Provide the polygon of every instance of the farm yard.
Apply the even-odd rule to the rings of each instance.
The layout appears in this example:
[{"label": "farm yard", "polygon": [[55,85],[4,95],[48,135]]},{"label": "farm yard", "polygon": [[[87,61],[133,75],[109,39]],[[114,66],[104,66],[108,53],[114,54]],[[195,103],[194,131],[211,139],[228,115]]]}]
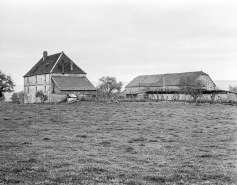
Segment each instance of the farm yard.
[{"label": "farm yard", "polygon": [[54,105],[46,104],[30,104],[26,105],[16,104],[0,104],[0,184],[39,184],[43,185],[64,184],[126,184],[130,185],[155,184],[237,184],[237,107],[218,104],[202,104],[198,106],[191,104],[156,102],[126,102],[116,103],[94,102],[77,102],[79,103]]}]

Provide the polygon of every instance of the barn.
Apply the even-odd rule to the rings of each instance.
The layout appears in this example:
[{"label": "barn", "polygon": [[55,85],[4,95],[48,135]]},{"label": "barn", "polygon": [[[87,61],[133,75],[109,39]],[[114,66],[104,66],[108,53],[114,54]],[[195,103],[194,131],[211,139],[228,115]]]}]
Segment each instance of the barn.
[{"label": "barn", "polygon": [[48,102],[54,102],[59,101],[67,96],[67,94],[86,95],[92,96],[96,94],[96,90],[92,83],[87,79],[86,74],[83,70],[74,63],[64,52],[58,53],[52,55],[48,55],[47,51],[43,51],[43,55],[39,61],[24,75],[24,90],[25,94],[24,103],[35,103],[40,101],[35,95],[37,91],[43,91],[44,94],[48,96]]},{"label": "barn", "polygon": [[209,75],[201,71],[197,71],[198,72],[173,73],[167,74],[147,75],[142,75],[135,78],[125,87],[125,90],[126,94],[136,94],[136,93],[141,91],[156,90],[170,91],[179,89],[179,82],[181,77],[188,77],[194,80],[198,79],[202,80],[205,84],[207,90],[214,90],[216,85],[215,84],[209,76]]},{"label": "barn", "polygon": [[168,100],[189,100],[193,98],[189,96],[179,93],[180,85],[180,78],[187,77],[193,81],[197,80],[201,80],[205,85],[203,89],[203,95],[199,99],[206,100],[213,100],[217,101],[220,99],[227,101],[230,100],[236,100],[236,94],[222,90],[217,90],[215,84],[208,74],[202,71],[194,71],[196,72],[173,73],[166,74],[146,75],[142,75],[135,78],[125,87],[124,93],[127,98],[133,98],[138,100],[145,99]]}]

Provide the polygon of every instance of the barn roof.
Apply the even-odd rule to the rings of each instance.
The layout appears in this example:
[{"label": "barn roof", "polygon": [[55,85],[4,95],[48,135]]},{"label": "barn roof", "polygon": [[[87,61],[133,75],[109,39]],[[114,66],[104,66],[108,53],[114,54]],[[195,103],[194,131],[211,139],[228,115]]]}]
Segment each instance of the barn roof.
[{"label": "barn roof", "polygon": [[135,78],[125,87],[140,87],[138,86],[146,87],[150,86],[149,87],[153,86],[155,87],[159,87],[163,86],[163,82],[165,82],[165,85],[168,86],[175,86],[179,85],[179,81],[181,77],[188,77],[194,80],[198,78],[201,75],[205,75],[209,76],[209,75],[201,71],[195,71],[197,72],[193,72],[175,73],[166,74],[148,75],[142,75]]},{"label": "barn roof", "polygon": [[61,91],[62,90],[76,90],[91,90],[95,91],[96,90],[94,86],[92,84],[86,77],[82,77],[66,76],[52,76],[53,81],[54,81]]},{"label": "barn roof", "polygon": [[[61,68],[62,59],[67,59],[68,61],[72,61],[62,52],[61,53],[57,53],[52,55],[48,55],[43,61],[43,57],[33,66],[29,72],[24,75],[24,77],[26,77],[43,74],[56,73],[62,73],[62,66]],[[65,65],[65,73],[74,74],[86,74],[83,70],[78,67],[74,62],[73,65],[73,70],[70,70],[70,66],[67,62]]]}]

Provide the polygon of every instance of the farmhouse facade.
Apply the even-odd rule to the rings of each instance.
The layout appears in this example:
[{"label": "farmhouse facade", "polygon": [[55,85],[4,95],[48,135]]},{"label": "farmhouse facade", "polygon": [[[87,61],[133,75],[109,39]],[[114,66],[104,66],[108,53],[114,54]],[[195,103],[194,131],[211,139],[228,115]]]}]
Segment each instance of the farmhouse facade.
[{"label": "farmhouse facade", "polygon": [[32,103],[39,102],[39,99],[35,97],[36,91],[43,91],[44,94],[48,96],[48,102],[52,102],[59,101],[63,98],[70,93],[79,94],[96,95],[96,89],[86,77],[86,73],[73,62],[70,58],[66,56],[64,52],[59,53],[51,55],[48,55],[46,50],[43,53],[43,57],[31,68],[29,72],[24,75],[24,90],[25,94],[24,103]]}]

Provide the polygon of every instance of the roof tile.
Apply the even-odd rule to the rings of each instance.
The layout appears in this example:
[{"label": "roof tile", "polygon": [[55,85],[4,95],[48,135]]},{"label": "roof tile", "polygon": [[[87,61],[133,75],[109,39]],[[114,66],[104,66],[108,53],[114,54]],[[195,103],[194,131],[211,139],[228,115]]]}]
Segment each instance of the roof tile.
[{"label": "roof tile", "polygon": [[42,74],[46,74],[50,73],[51,70],[59,57],[61,53],[57,53],[57,54],[50,55],[46,57],[44,61],[43,62],[43,58],[42,58],[33,66],[29,72],[24,75],[24,77],[28,77],[30,76]]},{"label": "roof tile", "polygon": [[95,91],[96,90],[95,88],[89,80],[85,77],[81,77],[65,76],[52,76],[53,81],[56,83],[60,90],[78,90],[91,90]]},{"label": "roof tile", "polygon": [[146,87],[150,86],[157,87],[162,87],[163,85],[163,81],[164,81],[166,86],[175,86],[179,85],[179,81],[181,77],[187,76],[192,79],[194,80],[198,78],[201,74],[204,75],[209,75],[201,71],[196,71],[198,72],[193,72],[175,73],[165,74],[149,75],[145,75],[139,76],[133,79],[126,87],[140,87],[138,86]]}]

